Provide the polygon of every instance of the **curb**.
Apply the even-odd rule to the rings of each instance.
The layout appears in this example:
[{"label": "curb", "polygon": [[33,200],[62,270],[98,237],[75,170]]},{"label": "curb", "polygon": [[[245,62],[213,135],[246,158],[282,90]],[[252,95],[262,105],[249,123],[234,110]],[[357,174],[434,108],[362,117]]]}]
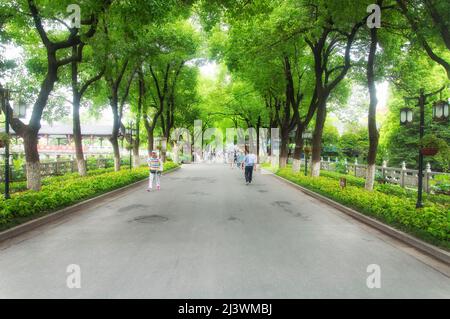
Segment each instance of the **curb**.
[{"label": "curb", "polygon": [[[81,210],[94,206],[105,199],[125,193],[133,189],[141,186],[147,182],[148,178],[142,180],[117,189],[100,195],[54,212],[32,220],[4,231],[0,233],[0,242],[8,240],[35,229],[39,227],[55,221],[73,213],[79,212]],[[163,175],[179,170],[181,166],[163,172]]]},{"label": "curb", "polygon": [[450,266],[450,253],[444,250],[427,243],[408,234],[394,228],[343,205],[335,201],[317,193],[294,183],[282,177],[275,174],[267,174],[273,176],[286,183],[300,190],[304,193],[324,203],[325,203],[365,224],[370,226],[415,248],[420,251],[429,255]]}]

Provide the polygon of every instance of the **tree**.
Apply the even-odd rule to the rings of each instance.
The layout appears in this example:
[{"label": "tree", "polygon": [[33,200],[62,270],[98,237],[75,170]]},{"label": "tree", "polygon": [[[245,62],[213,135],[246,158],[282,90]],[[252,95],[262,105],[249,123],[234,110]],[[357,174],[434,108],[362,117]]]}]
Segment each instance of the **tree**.
[{"label": "tree", "polygon": [[[368,164],[366,174],[365,188],[368,190],[373,190],[376,168],[376,158],[379,139],[379,134],[376,119],[376,110],[378,102],[375,79],[375,63],[378,41],[378,29],[374,27],[370,29],[370,46],[367,65],[367,83],[370,96],[370,100],[368,121],[369,145],[368,158],[367,160]],[[377,4],[381,7],[383,0],[378,0]]]},{"label": "tree", "polygon": [[[352,13],[325,5],[321,3],[311,8],[312,12],[317,18],[319,23],[314,28],[314,32],[310,32],[305,39],[309,46],[314,59],[314,70],[316,82],[315,90],[316,94],[316,99],[315,106],[317,110],[312,143],[313,146],[311,176],[320,176],[321,148],[321,143],[324,126],[327,114],[327,103],[330,96],[335,89],[346,76],[351,66],[351,50],[358,31],[365,24],[365,15]],[[343,52],[343,56],[336,56],[336,53],[339,49]],[[348,23],[349,17],[353,18]],[[341,2],[338,6],[342,6]]]},{"label": "tree", "polygon": [[[387,151],[387,158],[390,166],[401,167],[403,160],[409,168],[417,168],[419,147],[419,130],[417,104],[403,100],[407,96],[417,96],[422,87],[427,92],[432,92],[442,87],[448,80],[445,70],[438,64],[431,60],[423,50],[418,50],[416,46],[398,37],[383,40],[383,49],[387,44],[395,46],[389,49],[388,57],[392,66],[388,68],[387,77],[392,84],[390,98],[388,105],[389,113],[383,128],[380,142]],[[440,96],[436,96],[428,100],[425,109],[425,133],[431,133],[450,141],[450,137],[444,124],[432,122],[431,105]],[[405,107],[413,108],[414,114],[414,120],[411,125],[401,126],[399,119],[400,109]],[[430,162],[433,170],[444,170],[443,165],[434,156],[425,159]],[[449,93],[444,91],[443,98]],[[394,52],[401,52],[401,54],[394,54]]]},{"label": "tree", "polygon": [[114,151],[115,165],[116,170],[120,170],[120,154],[118,140],[121,128],[124,136],[129,140],[129,136],[125,132],[122,120],[125,105],[128,101],[131,85],[143,63],[152,57],[152,54],[163,53],[167,49],[162,46],[158,47],[158,38],[164,25],[172,22],[179,17],[184,17],[189,11],[190,1],[164,1],[160,0],[150,2],[142,0],[135,0],[124,2],[117,2],[109,11],[106,19],[103,24],[104,35],[102,49],[107,59],[105,78],[109,92],[108,96],[112,113],[114,118],[112,132],[110,139]]},{"label": "tree", "polygon": [[364,126],[358,125],[352,125],[347,127],[345,131],[339,139],[338,144],[340,153],[344,156],[350,159],[362,157],[363,159],[367,158],[367,152],[369,144],[368,131]]},{"label": "tree", "polygon": [[450,21],[448,18],[448,13],[450,10],[450,5],[448,1],[442,0],[416,0],[410,1],[400,0],[396,0],[401,12],[405,17],[411,28],[412,33],[408,35],[411,40],[417,38],[419,43],[423,48],[428,56],[434,61],[440,65],[446,70],[448,79],[450,79]]},{"label": "tree", "polygon": [[[63,67],[71,63],[78,58],[69,54],[72,47],[80,45],[84,39],[89,39],[95,34],[98,22],[98,16],[100,11],[105,9],[111,2],[107,0],[101,1],[89,1],[86,5],[87,10],[83,10],[84,19],[82,19],[82,25],[86,26],[88,30],[80,30],[76,28],[69,28],[68,33],[62,32],[56,32],[45,27],[44,21],[48,21],[50,26],[52,21],[58,21],[64,24],[58,17],[66,8],[69,3],[68,1],[62,1],[55,5],[49,5],[39,8],[34,0],[29,0],[25,1],[14,1],[10,4],[10,8],[18,9],[10,23],[17,27],[21,27],[32,24],[34,31],[38,34],[47,57],[46,62],[46,73],[40,87],[40,90],[34,104],[30,121],[27,125],[20,120],[12,117],[10,119],[11,125],[17,134],[22,137],[24,141],[27,175],[27,185],[29,189],[38,190],[41,188],[41,183],[39,155],[37,147],[38,143],[38,134],[40,127],[40,122],[50,94],[54,88],[55,84],[58,80],[58,71]],[[28,32],[30,29],[24,28],[20,32]]]},{"label": "tree", "polygon": [[[82,42],[81,44],[72,46],[72,55],[74,58],[72,62],[71,72],[72,90],[72,112],[73,132],[78,170],[80,176],[85,176],[87,173],[86,162],[84,158],[80,116],[80,107],[82,99],[89,87],[102,78],[105,72],[105,67],[100,65],[100,70],[98,70],[92,65],[98,65],[97,63],[93,63],[92,58],[89,62],[88,70],[85,70],[84,74],[89,73],[88,77],[83,84],[79,82],[79,65],[83,59],[83,49],[86,43]],[[93,72],[99,72],[93,76]]]},{"label": "tree", "polygon": [[[247,19],[229,17],[229,42],[221,51],[225,51],[224,58],[231,71],[238,74],[242,78],[252,83],[264,98],[266,106],[266,113],[270,114],[270,123],[280,128],[281,145],[280,150],[280,166],[284,167],[287,163],[289,136],[291,132],[300,122],[300,113],[299,109],[305,95],[302,91],[301,82],[308,77],[305,67],[300,65],[300,59],[305,43],[296,37],[289,41],[284,41],[285,36],[284,29],[288,19],[284,17],[284,8],[288,9],[281,0],[272,3],[261,1],[256,7],[247,6],[248,14],[243,13]],[[293,12],[291,7],[289,12]]]}]

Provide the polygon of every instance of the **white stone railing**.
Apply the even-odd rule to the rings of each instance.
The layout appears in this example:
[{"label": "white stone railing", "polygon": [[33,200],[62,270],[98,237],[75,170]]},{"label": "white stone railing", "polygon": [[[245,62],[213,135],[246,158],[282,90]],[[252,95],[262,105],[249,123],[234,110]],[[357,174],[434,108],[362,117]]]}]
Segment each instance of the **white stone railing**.
[{"label": "white stone railing", "polygon": [[[382,166],[376,166],[376,171],[382,175],[387,183],[396,184],[404,188],[418,188],[418,179],[419,171],[417,170],[406,168],[406,164],[404,162],[401,168],[392,167],[388,167],[385,161]],[[352,164],[344,162],[344,164],[348,173],[356,177],[365,178],[366,175],[367,165],[363,165],[356,162]],[[442,175],[450,175],[444,173],[432,171],[429,163],[424,171],[423,179],[424,183],[423,182],[424,191],[430,194],[431,188],[431,182],[435,176]],[[322,160],[321,165],[321,170],[336,171],[336,164],[339,162],[329,160]],[[304,160],[302,158],[302,165],[304,164]]]}]

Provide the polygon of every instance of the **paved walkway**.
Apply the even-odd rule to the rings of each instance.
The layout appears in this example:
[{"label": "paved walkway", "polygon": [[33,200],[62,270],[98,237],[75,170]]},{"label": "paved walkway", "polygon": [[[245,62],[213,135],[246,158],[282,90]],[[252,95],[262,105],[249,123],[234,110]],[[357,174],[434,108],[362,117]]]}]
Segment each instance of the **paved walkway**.
[{"label": "paved walkway", "polygon": [[[257,174],[253,185],[246,186],[241,171],[222,165],[185,165],[182,169],[162,178],[163,188],[159,193],[147,193],[144,188],[136,190],[28,234],[0,247],[0,297],[127,298],[333,298],[425,297],[450,298],[450,279],[441,273],[418,259],[405,248],[390,239],[270,176]],[[367,268],[371,263],[381,266],[381,289],[369,289],[366,284]],[[81,268],[81,289],[68,289],[66,283],[68,264],[78,264]]]}]

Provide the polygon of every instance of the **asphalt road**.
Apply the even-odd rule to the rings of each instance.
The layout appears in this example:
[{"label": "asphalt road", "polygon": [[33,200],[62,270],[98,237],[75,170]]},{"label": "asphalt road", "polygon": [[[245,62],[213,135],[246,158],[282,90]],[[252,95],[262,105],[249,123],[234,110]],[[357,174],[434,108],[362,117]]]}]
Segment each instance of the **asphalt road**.
[{"label": "asphalt road", "polygon": [[[162,191],[149,193],[142,188],[108,200],[97,206],[75,214],[59,222],[41,228],[0,246],[0,298],[271,298],[450,298],[450,279],[428,263],[426,257],[322,203],[309,197],[271,176],[257,174],[252,185],[246,186],[241,171],[222,165],[185,165],[181,170],[162,177]],[[373,263],[380,267],[380,288],[368,288],[366,281],[369,275],[366,268]],[[78,279],[82,288],[67,288],[67,277]],[[66,268],[72,264],[80,266],[80,277],[68,273]]]}]

